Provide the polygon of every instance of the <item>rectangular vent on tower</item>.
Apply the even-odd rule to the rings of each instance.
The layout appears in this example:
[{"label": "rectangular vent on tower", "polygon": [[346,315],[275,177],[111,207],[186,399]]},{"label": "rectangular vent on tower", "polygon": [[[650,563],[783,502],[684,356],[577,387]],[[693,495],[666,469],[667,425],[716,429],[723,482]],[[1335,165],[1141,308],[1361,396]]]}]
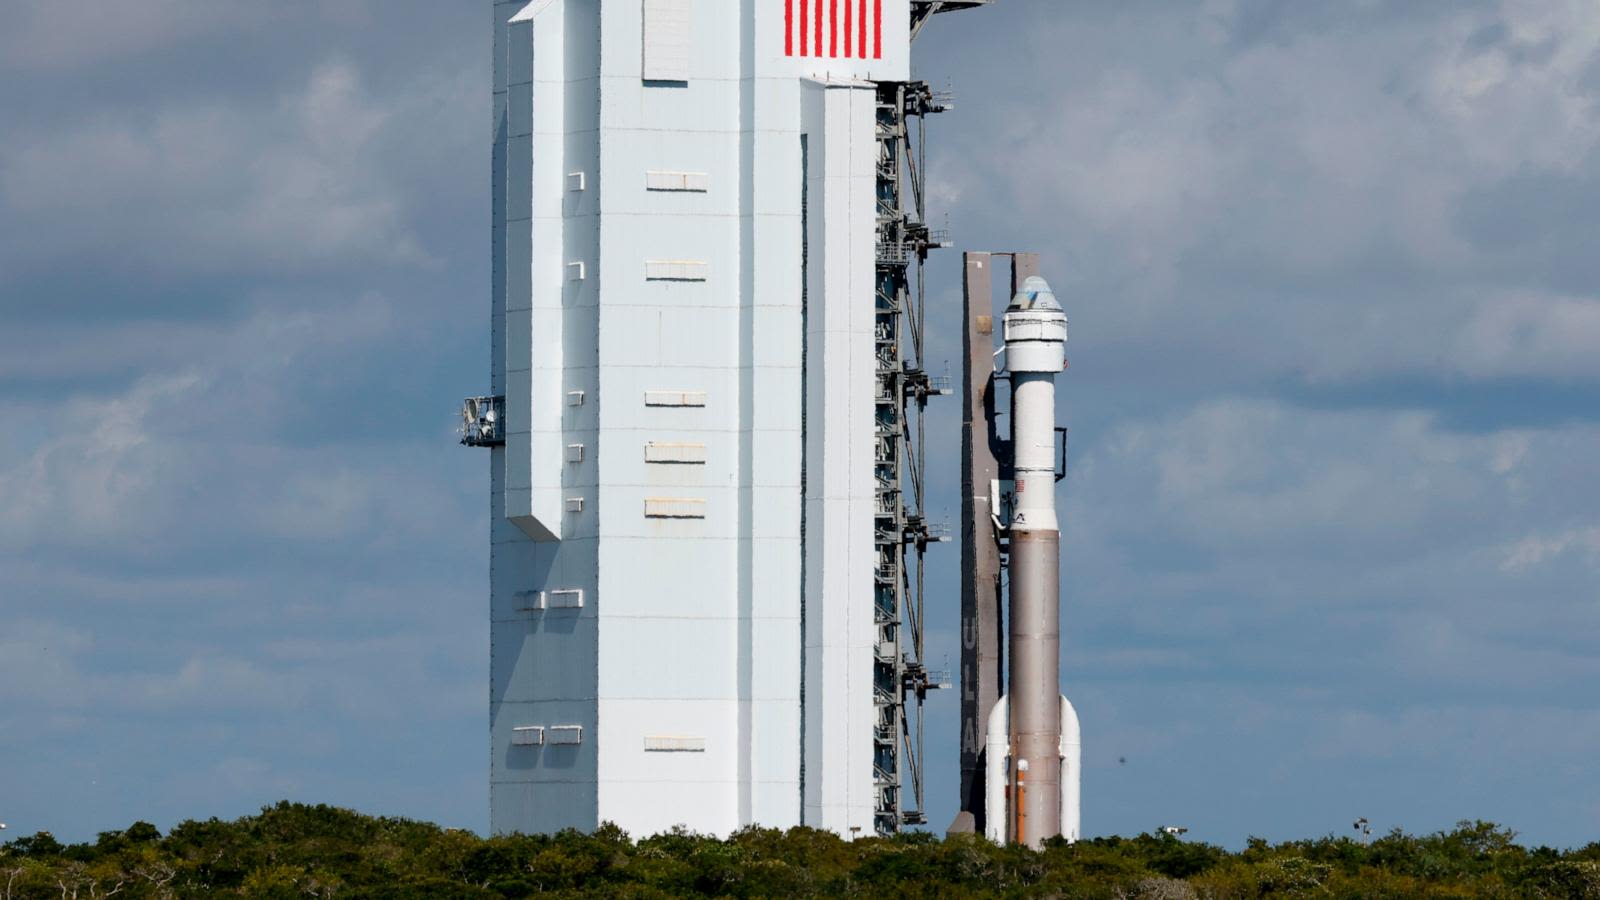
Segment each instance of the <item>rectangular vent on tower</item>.
[{"label": "rectangular vent on tower", "polygon": [[647,463],[660,464],[705,464],[707,460],[706,444],[697,443],[648,442],[645,446],[645,459]]},{"label": "rectangular vent on tower", "polygon": [[543,591],[529,590],[518,592],[514,595],[517,611],[530,612],[542,611],[545,607],[545,595]]},{"label": "rectangular vent on tower", "polygon": [[584,591],[580,589],[566,589],[562,590],[554,590],[547,592],[547,608],[552,610],[559,609],[578,609],[584,607]]},{"label": "rectangular vent on tower", "polygon": [[586,173],[582,171],[568,173],[567,178],[567,186],[569,191],[574,192],[581,192],[586,190]]},{"label": "rectangular vent on tower", "polygon": [[511,742],[513,746],[541,746],[544,742],[544,728],[540,726],[519,726],[513,728]]},{"label": "rectangular vent on tower", "polygon": [[583,513],[585,502],[584,497],[569,497],[566,501],[566,512],[573,514]]},{"label": "rectangular vent on tower", "polygon": [[567,461],[574,464],[583,462],[585,457],[585,446],[582,444],[570,444],[567,448]]},{"label": "rectangular vent on tower", "polygon": [[581,281],[586,279],[586,267],[584,262],[580,261],[570,262],[567,265],[568,278],[572,281]]},{"label": "rectangular vent on tower", "polygon": [[703,391],[671,391],[655,390],[645,392],[645,406],[650,407],[683,407],[702,408],[706,406],[707,394]]},{"label": "rectangular vent on tower", "polygon": [[648,752],[679,752],[702,753],[706,751],[706,739],[702,737],[668,736],[663,735],[647,735],[644,739],[644,749]]},{"label": "rectangular vent on tower", "polygon": [[706,261],[690,260],[647,260],[645,264],[647,281],[674,281],[703,282],[707,280],[707,265]]},{"label": "rectangular vent on tower", "polygon": [[548,743],[552,745],[576,745],[582,742],[582,726],[578,725],[561,725],[548,728]]},{"label": "rectangular vent on tower", "polygon": [[651,170],[646,172],[646,186],[648,191],[671,192],[707,192],[709,188],[709,177],[707,173],[701,172]]},{"label": "rectangular vent on tower", "polygon": [[706,500],[695,498],[645,498],[645,514],[647,518],[666,519],[706,519]]}]

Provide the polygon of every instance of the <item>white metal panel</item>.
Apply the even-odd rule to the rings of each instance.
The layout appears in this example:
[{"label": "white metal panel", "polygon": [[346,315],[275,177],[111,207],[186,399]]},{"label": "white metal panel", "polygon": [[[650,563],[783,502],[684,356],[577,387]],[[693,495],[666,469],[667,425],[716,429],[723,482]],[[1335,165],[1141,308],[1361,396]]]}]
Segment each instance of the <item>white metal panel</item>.
[{"label": "white metal panel", "polygon": [[[598,192],[570,193],[570,173],[597,170],[598,137],[591,134],[598,100],[597,79],[584,79],[585,66],[598,73],[598,58],[585,48],[601,43],[594,3],[544,0],[530,6],[521,1],[494,5],[496,59],[494,276],[498,346],[494,348],[493,386],[507,395],[508,444],[496,457],[491,504],[491,827],[497,832],[547,833],[565,827],[590,828],[597,826],[597,765],[592,749],[579,747],[513,752],[516,728],[528,723],[563,722],[593,727],[598,633],[594,617],[581,613],[557,619],[533,611],[552,585],[593,591],[597,542],[564,530],[593,519],[563,515],[563,503],[573,493],[563,479],[590,474],[564,471],[564,444],[591,439],[562,429],[592,427],[593,408],[582,412],[567,409],[566,393],[591,389],[594,339],[593,282],[567,282],[565,262],[596,259],[592,229],[565,217],[595,210]],[[525,8],[534,21],[510,25],[506,21]]]},{"label": "white metal panel", "polygon": [[[597,688],[601,698],[669,702],[687,699],[731,702],[737,700],[739,666],[733,653],[710,652],[717,647],[735,647],[740,633],[733,595],[707,596],[674,594],[669,586],[639,578],[637,573],[631,610],[645,609],[644,613],[606,618],[607,639],[626,651],[606,657]],[[668,716],[635,725],[645,733],[681,733],[710,734],[698,718]],[[724,545],[721,559],[710,553],[695,553],[692,547],[681,548],[708,567],[733,558]],[[649,565],[644,558],[635,567],[642,573]]]},{"label": "white metal panel", "polygon": [[[733,603],[739,592],[739,575],[735,564],[739,556],[739,541],[734,537],[663,541],[657,537],[607,537],[607,557],[632,570],[609,594],[606,608],[607,640],[617,642],[620,664],[607,666],[607,674],[621,673],[621,680],[607,683],[626,693],[628,679],[656,680],[660,672],[673,671],[675,679],[683,662],[682,647],[673,643],[680,635],[634,629],[625,622],[650,617],[730,618],[736,614]],[[721,678],[732,678],[734,673],[731,657],[717,661]],[[656,650],[642,651],[638,645],[662,645],[659,658]],[[666,722],[660,730],[677,730],[688,726]],[[717,644],[736,639],[732,633],[718,637]],[[648,573],[648,579],[639,578],[640,573]]]},{"label": "white metal panel", "polygon": [[[514,610],[507,608],[495,611],[491,639],[492,673],[503,701],[527,701],[594,696],[596,680],[591,659],[596,633],[595,618],[586,611],[577,615],[565,614],[552,630],[551,616],[532,610]],[[507,725],[543,721],[539,717],[516,716]],[[505,567],[496,565],[494,574],[498,581],[506,578]]]},{"label": "white metal panel", "polygon": [[[606,89],[630,95],[628,104],[611,104],[601,109],[601,127],[619,138],[635,141],[634,147],[618,148],[617,164],[607,163],[608,184],[637,184],[638,173],[648,169],[685,169],[711,171],[720,183],[728,183],[711,162],[720,155],[705,152],[711,143],[724,143],[738,133],[741,79],[715,80],[701,78],[684,87],[641,86],[623,79],[607,80]],[[664,132],[677,138],[669,143],[658,141],[656,135]],[[667,147],[681,148],[675,155],[666,155]],[[724,196],[725,201],[734,202],[734,197]]]},{"label": "white metal panel", "polygon": [[[877,371],[875,317],[867,298],[875,297],[877,224],[877,162],[879,151],[875,122],[877,99],[873,88],[845,90],[849,109],[843,125],[849,132],[847,191],[842,206],[848,210],[846,222],[834,222],[848,234],[847,296],[853,298],[849,311],[851,383],[848,425],[851,478],[849,592],[850,597],[871,596],[877,561],[873,520],[877,505],[873,467],[877,452],[874,434],[876,415],[874,396]],[[849,780],[848,816],[853,823],[872,823],[876,800],[870,745],[878,717],[873,698],[861,690],[845,690],[841,701],[850,720],[851,747],[867,746],[862,755],[850,759],[845,773]],[[849,684],[854,685],[874,677],[874,652],[878,634],[872,614],[860,615],[863,605],[856,602],[850,618],[848,640]]]},{"label": "white metal panel", "polygon": [[[803,501],[799,491],[790,486],[755,486],[749,489],[753,508],[750,518],[750,536],[754,539],[780,539],[799,542],[803,515]],[[808,553],[818,548],[807,545]]]},{"label": "white metal panel", "polygon": [[565,131],[566,92],[539,75],[564,69],[567,4],[562,0],[537,4],[497,7],[498,12],[525,12],[514,25],[506,25],[507,144],[502,201],[499,205],[505,243],[497,267],[504,267],[503,387],[508,399],[503,514],[534,540],[549,541],[561,538],[561,468],[559,394],[565,387],[559,373],[567,363],[563,349],[567,342],[562,291],[564,283],[562,203],[566,165],[560,154],[547,151],[549,133]]},{"label": "white metal panel", "polygon": [[801,405],[798,398],[804,397],[807,386],[803,384],[802,371],[799,366],[774,366],[758,365],[753,367],[752,378],[774,402],[758,404],[751,411],[751,425],[758,429],[798,430],[801,426]]},{"label": "white metal panel", "polygon": [[[754,662],[741,719],[748,722],[741,737],[741,763],[747,775],[740,801],[748,806],[749,821],[780,826],[801,821],[800,675],[802,642],[797,636],[800,598],[800,493],[798,472],[760,455],[760,437],[785,433],[799,447],[803,386],[800,375],[801,229],[801,99],[799,79],[772,69],[783,61],[768,54],[767,28],[782,24],[782,3],[756,3],[748,7],[755,18],[755,30],[746,32],[744,52],[757,77],[739,86],[754,98],[744,125],[751,146],[750,169],[730,184],[750,184],[751,190],[743,191],[751,219],[738,259],[746,289],[743,312],[750,357],[738,400],[749,413],[741,423],[753,442],[745,457],[749,515],[743,522],[741,563],[746,577],[749,653]],[[719,181],[710,196],[716,196],[728,177],[712,169]],[[767,311],[785,310],[769,318]]]},{"label": "white metal panel", "polygon": [[[717,122],[705,130],[693,130],[681,121],[669,130],[651,129],[636,121],[616,130],[608,147],[608,171],[623,174],[611,177],[601,199],[607,213],[673,219],[691,215],[714,221],[725,220],[737,225],[744,212],[739,193],[732,189],[743,167],[741,140],[737,133],[719,129]],[[665,93],[695,95],[693,103],[712,104],[722,92],[701,90],[708,82],[696,81],[690,89],[671,92],[653,91],[639,102],[657,104]],[[691,173],[686,186],[682,179],[663,179],[663,186],[678,189],[665,192],[650,187],[651,172]],[[651,250],[653,256],[698,256],[704,249],[702,241],[682,251]],[[717,241],[732,243],[738,236],[723,237],[715,230],[711,234]]]},{"label": "white metal panel", "polygon": [[[602,814],[635,834],[655,834],[681,824],[709,834],[727,835],[746,821],[739,806],[744,784],[737,755],[739,717],[730,714],[730,700],[601,700],[601,731],[595,742],[608,775],[601,779],[599,795]],[[653,734],[697,736],[706,739],[704,752],[654,752],[643,749],[643,736]]]},{"label": "white metal panel", "polygon": [[643,0],[643,40],[642,76],[645,80],[666,81],[687,81],[690,76],[691,18],[692,11],[691,0]]},{"label": "white metal panel", "polygon": [[739,347],[741,339],[741,312],[737,307],[721,305],[703,305],[684,303],[661,309],[659,335],[659,365],[667,367],[685,367],[701,365],[707,360],[708,348],[727,346]]},{"label": "white metal panel", "polygon": [[653,306],[626,306],[607,302],[600,311],[601,330],[603,337],[602,354],[608,362],[605,374],[616,364],[638,365],[654,368],[661,366],[662,322],[669,310]]},{"label": "white metal panel", "polygon": [[[599,824],[597,786],[592,779],[563,781],[495,778],[491,781],[490,824],[492,834],[553,833],[565,829],[591,830]],[[538,773],[551,770],[527,769],[521,771]]]},{"label": "white metal panel", "polygon": [[874,158],[861,149],[875,144],[872,89],[860,86],[811,84],[805,90],[805,125],[810,150],[806,215],[808,224],[806,405],[806,625],[805,742],[806,823],[848,835],[852,829],[871,830],[874,799],[872,780],[873,701],[871,685],[874,632],[871,598],[875,560],[873,521],[875,503],[873,482],[875,362],[872,325],[876,235]]}]

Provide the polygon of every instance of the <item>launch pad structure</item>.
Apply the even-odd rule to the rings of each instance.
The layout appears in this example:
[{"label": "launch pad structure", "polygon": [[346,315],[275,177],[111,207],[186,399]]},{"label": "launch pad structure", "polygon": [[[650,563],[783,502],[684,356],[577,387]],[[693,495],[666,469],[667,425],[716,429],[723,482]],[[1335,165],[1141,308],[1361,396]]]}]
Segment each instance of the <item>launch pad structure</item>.
[{"label": "launch pad structure", "polygon": [[1039,275],[1039,255],[1031,253],[998,254],[971,252],[964,254],[962,329],[963,364],[962,429],[962,508],[960,638],[960,776],[958,825],[951,830],[983,832],[986,824],[984,759],[989,713],[1004,693],[1006,640],[1002,575],[1007,561],[1005,535],[999,524],[1005,515],[1000,494],[989,486],[1012,480],[1011,445],[994,429],[998,400],[994,363],[994,266],[998,260],[1010,261],[1010,294],[1017,292],[1028,277]]},{"label": "launch pad structure", "polygon": [[925,556],[929,544],[949,539],[948,532],[928,522],[925,506],[926,471],[924,414],[930,398],[950,393],[948,379],[930,376],[925,364],[925,299],[923,267],[930,249],[948,246],[948,236],[931,231],[926,223],[923,183],[925,168],[923,119],[942,110],[926,82],[880,84],[878,88],[878,271],[875,303],[876,407],[875,616],[877,643],[874,652],[876,830],[883,835],[928,822],[923,809],[923,707],[928,691],[940,685],[931,679],[924,652]]},{"label": "launch pad structure", "polygon": [[[989,6],[989,0],[746,0],[713,9],[694,0],[495,0],[495,70],[493,392],[465,401],[463,443],[492,449],[491,824],[496,832],[589,828],[609,820],[639,832],[682,824],[716,834],[752,824],[888,834],[926,824],[923,704],[948,679],[927,666],[925,552],[952,534],[927,516],[926,413],[931,399],[952,393],[950,380],[928,372],[924,264],[950,237],[927,223],[926,119],[947,109],[948,98],[910,75],[911,43],[935,15]],[[963,570],[990,580],[962,589],[962,803],[982,828],[984,718],[1000,695],[999,550],[974,541],[980,485],[963,484]],[[973,396],[969,377],[962,434],[974,446]],[[993,368],[967,333],[968,369]],[[1020,283],[1037,269],[1036,258],[1016,255]]]}]

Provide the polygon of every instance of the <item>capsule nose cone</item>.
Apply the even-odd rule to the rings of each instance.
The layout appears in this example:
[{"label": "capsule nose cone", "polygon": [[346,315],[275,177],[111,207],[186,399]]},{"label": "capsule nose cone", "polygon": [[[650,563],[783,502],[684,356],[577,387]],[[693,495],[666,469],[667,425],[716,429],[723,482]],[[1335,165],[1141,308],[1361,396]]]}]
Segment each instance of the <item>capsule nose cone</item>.
[{"label": "capsule nose cone", "polygon": [[1015,295],[1010,304],[1009,310],[1062,311],[1062,307],[1045,279],[1039,276],[1030,276],[1024,282],[1020,291]]}]

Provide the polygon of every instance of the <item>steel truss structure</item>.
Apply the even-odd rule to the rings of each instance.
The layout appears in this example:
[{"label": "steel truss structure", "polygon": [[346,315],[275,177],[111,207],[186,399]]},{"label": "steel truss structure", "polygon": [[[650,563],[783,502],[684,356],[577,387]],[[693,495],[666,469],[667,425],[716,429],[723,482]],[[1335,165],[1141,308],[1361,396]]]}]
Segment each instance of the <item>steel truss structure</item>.
[{"label": "steel truss structure", "polygon": [[[925,506],[924,416],[929,398],[951,394],[950,378],[930,376],[926,366],[924,265],[930,250],[949,246],[948,235],[928,228],[925,201],[925,118],[947,107],[926,82],[880,82],[877,101],[878,167],[877,171],[876,388],[876,451],[875,706],[877,717],[874,733],[875,826],[880,835],[927,823],[924,802],[923,708],[928,691],[942,687],[928,670],[924,645],[925,554],[929,544],[949,540],[949,529],[928,522]],[[985,6],[989,0],[918,0],[912,3],[912,32],[915,36],[933,14]]]}]

